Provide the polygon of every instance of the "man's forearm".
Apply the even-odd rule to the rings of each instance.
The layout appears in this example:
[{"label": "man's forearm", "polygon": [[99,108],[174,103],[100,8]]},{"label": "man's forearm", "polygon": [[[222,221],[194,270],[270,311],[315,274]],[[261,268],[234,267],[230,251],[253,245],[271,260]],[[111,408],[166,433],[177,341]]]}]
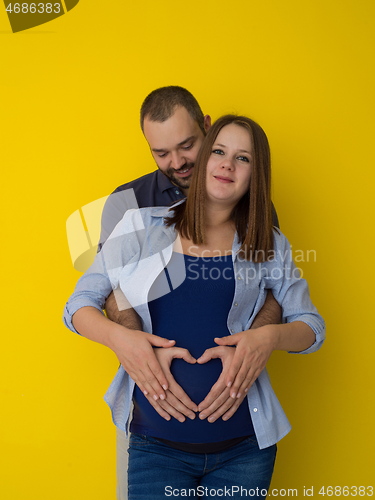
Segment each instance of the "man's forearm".
[{"label": "man's forearm", "polygon": [[133,308],[132,309],[126,298],[121,291],[117,290],[114,292],[112,292],[106,301],[105,306],[107,317],[114,322],[121,325],[133,330],[142,330],[142,324],[140,318]]},{"label": "man's forearm", "polygon": [[268,324],[281,324],[281,307],[275,299],[270,289],[267,293],[267,295],[265,303],[255,318],[251,327],[252,329],[267,325]]}]

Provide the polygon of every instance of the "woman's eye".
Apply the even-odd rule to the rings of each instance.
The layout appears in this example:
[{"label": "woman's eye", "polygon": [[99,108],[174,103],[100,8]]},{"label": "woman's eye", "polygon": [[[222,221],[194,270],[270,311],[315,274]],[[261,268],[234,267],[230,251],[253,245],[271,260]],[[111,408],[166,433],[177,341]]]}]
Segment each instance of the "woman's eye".
[{"label": "woman's eye", "polygon": [[222,155],[224,154],[223,150],[219,149],[215,149],[211,152],[214,154]]},{"label": "woman's eye", "polygon": [[244,156],[238,156],[237,159],[241,161],[249,163],[250,161],[248,157]]}]

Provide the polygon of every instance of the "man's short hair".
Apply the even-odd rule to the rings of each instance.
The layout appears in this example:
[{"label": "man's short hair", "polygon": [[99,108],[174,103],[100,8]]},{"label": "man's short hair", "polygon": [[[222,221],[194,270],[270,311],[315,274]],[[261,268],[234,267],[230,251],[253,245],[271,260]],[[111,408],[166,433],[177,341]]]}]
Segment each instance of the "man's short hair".
[{"label": "man's short hair", "polygon": [[144,120],[146,117],[152,121],[163,122],[170,118],[174,114],[176,107],[181,106],[185,108],[193,119],[193,120],[197,122],[201,130],[205,135],[204,122],[204,115],[195,97],[187,90],[179,86],[169,86],[165,87],[159,88],[150,93],[143,102],[140,113],[140,124],[143,131]]}]

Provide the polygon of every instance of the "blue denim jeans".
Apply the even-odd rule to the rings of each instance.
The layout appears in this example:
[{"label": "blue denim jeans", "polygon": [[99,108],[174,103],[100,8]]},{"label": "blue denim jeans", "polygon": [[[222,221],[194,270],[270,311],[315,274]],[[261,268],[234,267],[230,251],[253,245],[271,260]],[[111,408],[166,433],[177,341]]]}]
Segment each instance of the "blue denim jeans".
[{"label": "blue denim jeans", "polygon": [[169,497],[174,498],[179,496],[205,499],[217,497],[229,498],[238,497],[265,498],[271,481],[276,454],[276,445],[260,450],[255,438],[247,438],[239,444],[221,452],[208,454],[183,452],[172,448],[150,437],[132,433],[130,437],[129,451],[128,482],[128,500],[164,500]]}]

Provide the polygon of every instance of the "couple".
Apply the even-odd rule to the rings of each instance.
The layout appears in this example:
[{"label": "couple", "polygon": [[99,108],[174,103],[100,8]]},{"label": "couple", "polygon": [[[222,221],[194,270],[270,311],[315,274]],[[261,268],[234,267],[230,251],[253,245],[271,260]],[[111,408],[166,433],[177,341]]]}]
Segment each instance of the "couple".
[{"label": "couple", "polygon": [[[173,183],[184,191],[188,186],[187,179],[194,162],[185,161],[189,151],[196,147],[199,151],[186,201],[177,202],[170,208],[147,208],[127,212],[106,241],[94,264],[80,280],[66,307],[66,322],[71,329],[114,349],[122,364],[106,396],[116,425],[124,430],[130,420],[129,471],[129,498],[164,498],[168,484],[178,489],[239,487],[257,490],[257,498],[264,498],[271,479],[276,452],[276,442],[289,431],[290,426],[272,389],[265,368],[268,359],[274,349],[305,353],[317,350],[323,341],[324,323],[309,299],[306,282],[296,276],[287,241],[281,233],[273,228],[270,194],[270,160],[268,142],[263,130],[251,119],[229,115],[220,118],[197,143],[198,129],[178,145],[187,148],[183,156],[184,164],[178,166],[179,149],[159,147],[148,122],[164,126],[182,108],[181,104],[168,119],[163,121],[151,115],[142,118],[142,125],[154,156],[158,156],[169,171]],[[129,314],[136,310],[141,321],[142,331],[130,330],[104,317],[101,310],[113,288]],[[282,308],[283,324],[250,328],[266,300],[269,289]],[[134,346],[141,340],[157,346],[152,353],[159,362],[150,364],[155,371],[133,368],[126,358],[137,350]],[[152,335],[174,339],[168,343],[165,339],[152,343]],[[129,412],[133,400],[134,406],[132,419]]]}]

